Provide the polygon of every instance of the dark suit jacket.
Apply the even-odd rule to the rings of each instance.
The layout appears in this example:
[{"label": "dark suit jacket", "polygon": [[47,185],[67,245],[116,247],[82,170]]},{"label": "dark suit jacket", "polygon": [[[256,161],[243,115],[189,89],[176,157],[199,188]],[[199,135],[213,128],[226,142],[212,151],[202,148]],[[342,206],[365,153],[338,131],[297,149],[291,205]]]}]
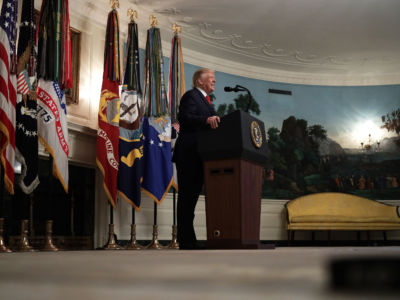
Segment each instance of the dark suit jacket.
[{"label": "dark suit jacket", "polygon": [[207,118],[217,114],[204,96],[197,88],[193,88],[185,93],[181,99],[179,107],[178,118],[180,129],[179,135],[175,146],[173,158],[173,162],[183,162],[187,159],[191,159],[192,155],[197,154],[197,133],[201,130],[209,128],[209,126],[206,122]]}]

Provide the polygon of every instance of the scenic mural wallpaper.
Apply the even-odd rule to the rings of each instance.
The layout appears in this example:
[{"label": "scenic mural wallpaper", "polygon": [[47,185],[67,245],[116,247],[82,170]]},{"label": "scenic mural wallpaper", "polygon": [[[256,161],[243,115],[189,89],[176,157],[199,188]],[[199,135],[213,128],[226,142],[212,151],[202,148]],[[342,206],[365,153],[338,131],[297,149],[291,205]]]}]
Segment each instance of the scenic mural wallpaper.
[{"label": "scenic mural wallpaper", "polygon": [[[223,92],[225,86],[233,87],[237,84],[247,87],[253,96],[253,103],[250,107],[249,113],[263,121],[265,126],[269,148],[269,159],[265,164],[263,199],[291,199],[311,193],[324,192],[344,192],[378,200],[400,199],[400,85],[341,87],[304,85],[277,83],[247,78],[224,73],[216,72],[216,87],[213,99],[214,108],[222,116],[236,109],[245,109],[249,100],[246,92],[232,93]],[[290,91],[291,95],[269,93],[270,89]],[[191,75],[197,67],[187,65],[187,78]]]},{"label": "scenic mural wallpaper", "polygon": [[[264,87],[264,99],[253,98],[249,112],[264,122],[269,146],[269,160],[266,164],[263,192],[263,198],[272,199],[292,199],[309,193],[326,192],[345,192],[373,199],[400,199],[399,181],[400,177],[400,92],[395,99],[385,93],[379,93],[380,89],[371,87],[334,87],[293,86],[287,85],[282,88],[291,91],[293,95],[267,94]],[[234,110],[246,107],[251,97],[244,93],[235,95],[232,101],[214,105],[221,116]]]}]

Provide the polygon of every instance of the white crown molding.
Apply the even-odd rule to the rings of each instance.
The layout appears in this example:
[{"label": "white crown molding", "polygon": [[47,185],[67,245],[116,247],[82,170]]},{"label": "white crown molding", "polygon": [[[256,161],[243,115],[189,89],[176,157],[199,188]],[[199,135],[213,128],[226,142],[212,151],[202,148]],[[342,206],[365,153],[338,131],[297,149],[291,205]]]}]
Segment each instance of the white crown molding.
[{"label": "white crown molding", "polygon": [[370,74],[363,75],[357,74],[338,75],[326,74],[321,74],[298,72],[292,72],[247,65],[219,58],[214,56],[200,53],[183,47],[183,53],[184,61],[191,64],[216,70],[217,71],[239,76],[261,80],[294,84],[314,85],[333,86],[363,86],[400,84],[400,74],[378,74],[380,75]]},{"label": "white crown molding", "polygon": [[[225,34],[221,29],[212,29],[212,25],[205,22],[197,24],[189,17],[182,16],[182,10],[175,8],[171,8],[156,11],[168,17],[164,19],[170,24],[177,23],[183,27],[182,42],[184,60],[189,63],[214,69],[218,71],[245,77],[269,81],[296,84],[337,86],[360,86],[400,84],[400,61],[388,56],[376,57],[367,57],[357,60],[350,58],[333,56],[321,57],[296,50],[289,51],[273,46],[267,42],[258,45],[249,40],[245,40],[240,34]],[[271,63],[292,66],[300,66],[303,70],[311,66],[310,72],[298,71],[294,72],[266,67],[259,67],[260,63],[253,65],[240,63],[214,56],[210,50],[207,55],[184,47],[185,39],[203,46],[203,48],[220,50],[248,57],[254,60],[265,61]],[[398,72],[393,73],[367,72],[358,71],[356,69],[378,61],[383,62],[388,66],[399,65]],[[335,72],[329,74],[324,71],[327,67]],[[316,71],[319,67],[321,71]]]},{"label": "white crown molding", "polygon": [[[400,84],[400,70],[392,73],[371,72],[365,73],[356,69],[349,70],[349,66],[355,66],[355,61],[349,58],[333,57],[318,57],[311,54],[305,54],[296,50],[290,51],[275,47],[266,42],[261,45],[256,45],[251,41],[247,41],[237,34],[224,34],[220,29],[212,29],[211,25],[204,22],[197,24],[189,17],[182,15],[182,11],[177,8],[161,9],[157,10],[147,7],[144,1],[132,0],[128,3],[122,2],[119,10],[121,39],[126,36],[128,21],[125,11],[130,7],[137,10],[139,14],[138,24],[139,32],[139,47],[144,48],[147,31],[149,25],[148,16],[153,14],[157,16],[162,37],[163,55],[169,58],[171,39],[173,35],[171,25],[176,22],[183,27],[182,40],[184,62],[199,66],[211,68],[217,71],[244,77],[268,81],[294,84],[340,86],[359,86]],[[109,6],[104,6],[104,1],[89,1],[81,2],[77,0],[70,0],[70,13],[78,16],[85,21],[89,19],[92,24],[105,30]],[[246,57],[260,63],[250,64],[236,62],[230,59],[225,59],[217,56],[221,51]],[[265,61],[274,64],[283,64],[300,67],[301,71],[288,71],[271,67],[265,67]],[[207,54],[193,49],[198,49],[192,45],[198,45],[208,50]],[[393,64],[393,59],[387,58],[371,58],[367,61],[382,59],[387,62]],[[327,73],[323,69],[317,70],[322,66],[328,67],[335,72]]]}]

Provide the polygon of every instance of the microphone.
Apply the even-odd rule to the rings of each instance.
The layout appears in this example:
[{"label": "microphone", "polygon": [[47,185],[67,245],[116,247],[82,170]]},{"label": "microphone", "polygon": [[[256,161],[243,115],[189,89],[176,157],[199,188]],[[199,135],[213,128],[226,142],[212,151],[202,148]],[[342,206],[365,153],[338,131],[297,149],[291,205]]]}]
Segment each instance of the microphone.
[{"label": "microphone", "polygon": [[234,92],[243,91],[243,89],[237,86],[233,87],[234,88],[226,86],[225,88],[224,86],[224,91],[227,92]]}]

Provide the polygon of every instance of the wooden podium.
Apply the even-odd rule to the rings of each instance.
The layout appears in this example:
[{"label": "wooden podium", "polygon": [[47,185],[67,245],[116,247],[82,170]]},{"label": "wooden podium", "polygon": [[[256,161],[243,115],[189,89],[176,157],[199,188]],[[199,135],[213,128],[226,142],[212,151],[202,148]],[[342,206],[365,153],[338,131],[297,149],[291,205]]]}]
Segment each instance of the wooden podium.
[{"label": "wooden podium", "polygon": [[199,152],[204,161],[205,194],[206,202],[207,246],[212,249],[245,249],[274,248],[274,245],[260,244],[260,220],[263,165],[267,162],[267,145],[265,131],[263,122],[242,111],[238,110],[220,119],[220,126],[215,130],[210,129],[199,134]]}]

